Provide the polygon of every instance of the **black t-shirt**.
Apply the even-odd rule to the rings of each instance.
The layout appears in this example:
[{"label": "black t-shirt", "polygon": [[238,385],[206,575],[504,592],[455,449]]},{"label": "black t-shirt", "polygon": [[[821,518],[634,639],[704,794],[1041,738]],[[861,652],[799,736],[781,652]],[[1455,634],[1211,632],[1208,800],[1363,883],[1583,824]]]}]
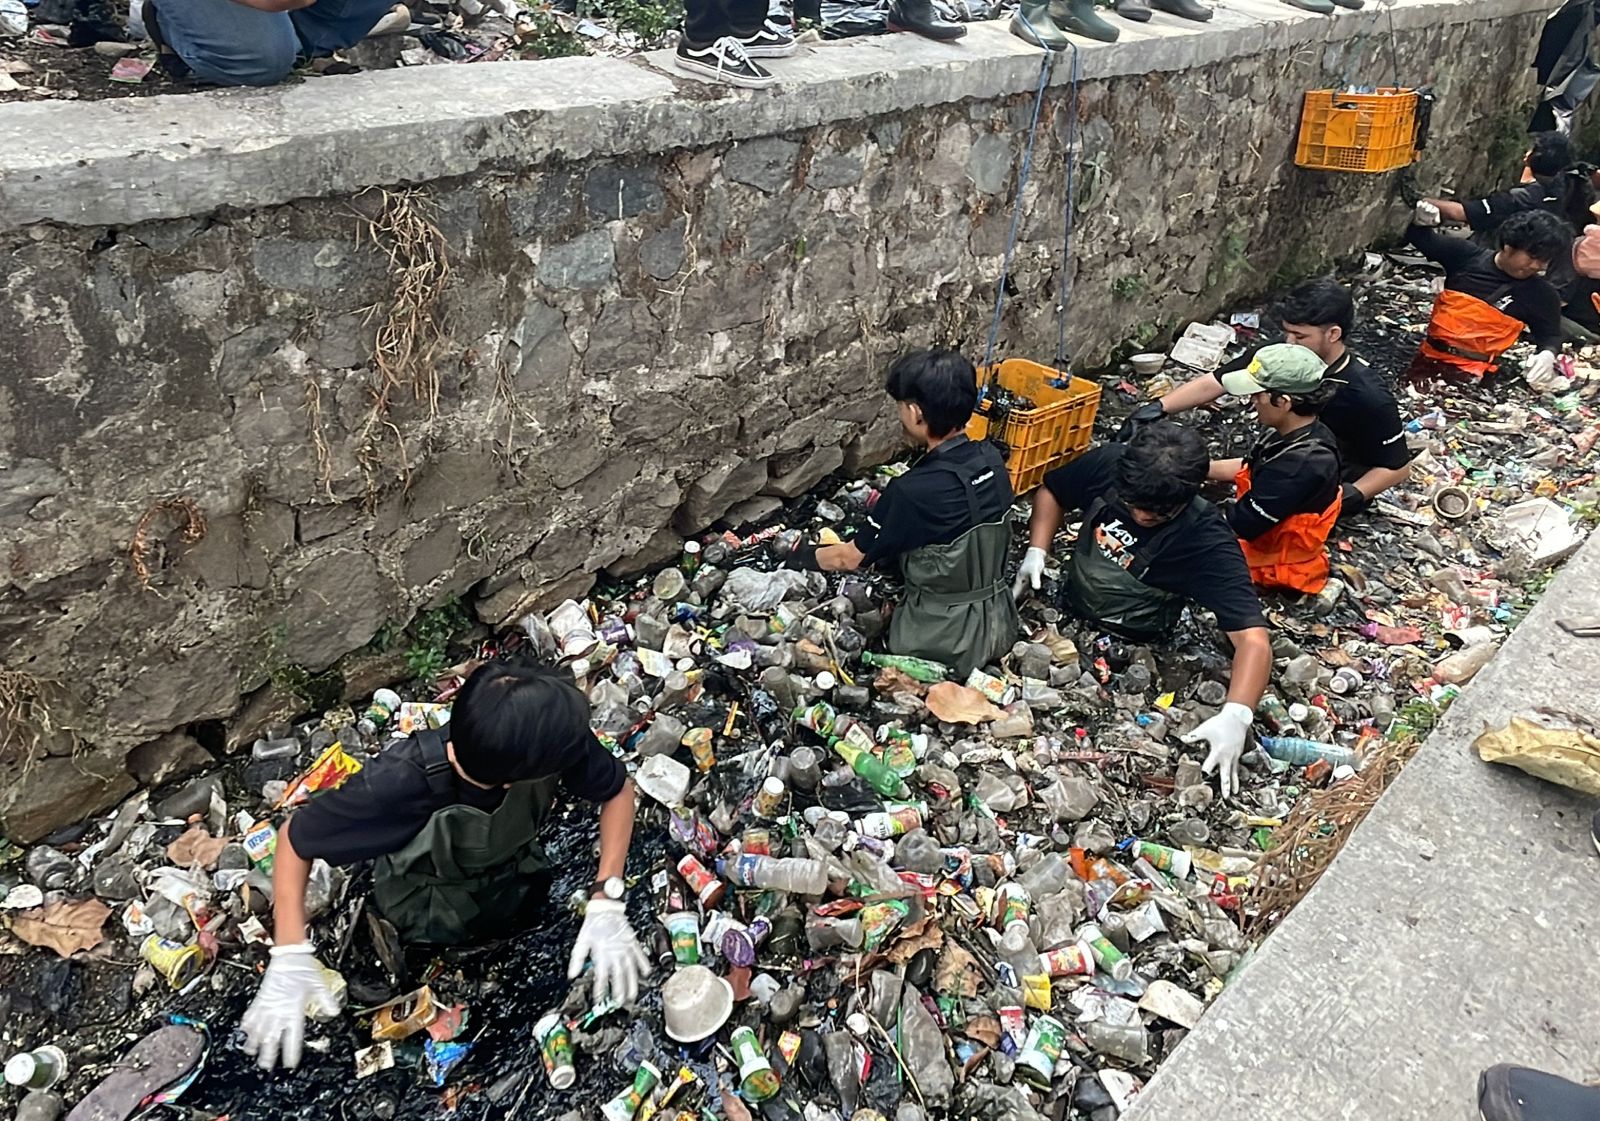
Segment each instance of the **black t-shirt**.
[{"label": "black t-shirt", "polygon": [[[949,544],[976,526],[1001,519],[1015,498],[1000,451],[989,441],[971,441],[962,434],[934,449],[886,487],[853,541],[865,556],[865,563],[877,564],[925,546]],[[978,517],[974,521],[965,488],[947,466],[956,465],[968,474]]]},{"label": "black t-shirt", "polygon": [[[1348,350],[1343,356],[1325,368],[1325,380],[1339,387],[1318,418],[1336,436],[1345,479],[1354,481],[1374,466],[1397,470],[1406,466],[1411,459],[1396,398],[1364,359]],[[1253,349],[1224,366],[1221,372],[1245,369],[1254,357]]]},{"label": "black t-shirt", "polygon": [[1495,252],[1478,246],[1465,239],[1447,236],[1433,229],[1412,224],[1407,231],[1408,240],[1423,254],[1445,268],[1445,287],[1480,299],[1523,323],[1539,348],[1558,352],[1562,344],[1561,301],[1556,289],[1544,277],[1536,276],[1521,280],[1513,278],[1494,265]]},{"label": "black t-shirt", "polygon": [[1492,231],[1512,216],[1534,210],[1544,210],[1561,217],[1561,198],[1556,179],[1536,179],[1528,184],[1518,184],[1485,197],[1462,203],[1468,226],[1476,232]]},{"label": "black t-shirt", "polygon": [[1214,612],[1223,631],[1232,632],[1267,625],[1237,537],[1214,506],[1195,498],[1187,517],[1180,515],[1182,532],[1173,533],[1174,523],[1148,528],[1139,526],[1115,495],[1117,466],[1126,446],[1112,443],[1092,450],[1080,458],[1045,475],[1043,484],[1067,512],[1089,509],[1098,498],[1107,499],[1093,523],[1083,525],[1079,534],[1090,534],[1104,526],[1107,539],[1119,543],[1120,553],[1114,559],[1125,568],[1149,562],[1141,578],[1149,586],[1182,596]]},{"label": "black t-shirt", "polygon": [[[441,799],[429,786],[423,749],[416,736],[393,742],[338,788],[317,794],[289,817],[289,833],[295,851],[306,860],[321,858],[334,865],[347,865],[397,852],[414,838],[435,811],[458,803],[493,812],[506,796],[503,788],[485,790],[462,781],[452,770],[449,797]],[[573,796],[597,803],[609,800],[622,789],[627,771],[592,735],[559,774],[562,785]]]},{"label": "black t-shirt", "polygon": [[1270,531],[1287,518],[1296,514],[1319,512],[1327,508],[1340,488],[1340,466],[1336,438],[1322,423],[1315,421],[1284,436],[1270,430],[1255,446],[1246,460],[1252,480],[1248,494],[1223,508],[1229,525],[1239,537],[1251,541]]}]

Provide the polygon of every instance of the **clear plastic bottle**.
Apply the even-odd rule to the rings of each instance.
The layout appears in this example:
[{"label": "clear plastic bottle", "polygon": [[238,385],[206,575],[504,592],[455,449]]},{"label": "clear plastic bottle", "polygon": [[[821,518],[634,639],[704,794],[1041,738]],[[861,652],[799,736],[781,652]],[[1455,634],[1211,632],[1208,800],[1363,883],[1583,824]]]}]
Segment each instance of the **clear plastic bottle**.
[{"label": "clear plastic bottle", "polygon": [[828,884],[827,868],[822,862],[803,858],[782,858],[753,854],[742,854],[732,859],[719,862],[719,871],[730,882],[739,887],[784,891],[804,895],[820,895],[826,892]]},{"label": "clear plastic bottle", "polygon": [[1029,896],[1036,899],[1055,894],[1065,888],[1071,877],[1070,865],[1058,854],[1049,853],[1017,877],[1017,881],[1026,891]]},{"label": "clear plastic bottle", "polygon": [[865,932],[860,920],[835,918],[819,916],[810,916],[805,925],[808,944],[814,952],[837,948],[858,949],[864,942]]}]

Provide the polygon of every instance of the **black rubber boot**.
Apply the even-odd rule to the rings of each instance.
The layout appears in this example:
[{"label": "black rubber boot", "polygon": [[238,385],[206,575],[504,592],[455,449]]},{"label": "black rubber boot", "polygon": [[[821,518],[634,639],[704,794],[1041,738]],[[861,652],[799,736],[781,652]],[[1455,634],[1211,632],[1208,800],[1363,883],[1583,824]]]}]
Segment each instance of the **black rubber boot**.
[{"label": "black rubber boot", "polygon": [[1335,9],[1332,0],[1283,0],[1289,5],[1306,11],[1318,14],[1332,14]]},{"label": "black rubber boot", "polygon": [[[1093,0],[1052,0],[1048,8],[1050,19],[1059,29],[1100,41],[1113,42],[1117,40],[1120,33],[1118,28],[1108,22],[1095,11]],[[1145,18],[1150,18],[1147,10]]]},{"label": "black rubber boot", "polygon": [[943,19],[938,13],[930,0],[890,0],[887,13],[887,23],[890,30],[899,31],[909,31],[937,41],[951,41],[963,37],[968,31],[964,24]]},{"label": "black rubber boot", "polygon": [[1519,1066],[1499,1064],[1480,1074],[1478,1104],[1484,1121],[1591,1121],[1600,1116],[1600,1087],[1582,1085],[1551,1074]]},{"label": "black rubber boot", "polygon": [[1152,12],[1145,0],[1116,0],[1112,8],[1118,16],[1136,22],[1148,22],[1151,18]]},{"label": "black rubber boot", "polygon": [[1334,0],[1335,3],[1342,7],[1352,10],[1361,10],[1364,6],[1364,0]]},{"label": "black rubber boot", "polygon": [[1047,50],[1064,50],[1070,42],[1051,18],[1051,5],[1048,0],[1023,0],[1010,25],[1011,34]]},{"label": "black rubber boot", "polygon": [[1201,4],[1194,0],[1151,0],[1151,7],[1187,19],[1197,21],[1209,21],[1214,14],[1212,9]]}]

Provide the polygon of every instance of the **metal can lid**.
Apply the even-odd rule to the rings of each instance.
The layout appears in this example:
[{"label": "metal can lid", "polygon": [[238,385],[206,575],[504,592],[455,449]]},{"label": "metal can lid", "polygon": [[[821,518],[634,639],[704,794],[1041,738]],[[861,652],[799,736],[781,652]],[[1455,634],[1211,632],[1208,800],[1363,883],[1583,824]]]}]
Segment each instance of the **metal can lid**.
[{"label": "metal can lid", "polygon": [[4,1070],[4,1077],[6,1082],[14,1086],[24,1086],[33,1078],[37,1065],[35,1058],[31,1053],[24,1052],[15,1055],[6,1062]]}]

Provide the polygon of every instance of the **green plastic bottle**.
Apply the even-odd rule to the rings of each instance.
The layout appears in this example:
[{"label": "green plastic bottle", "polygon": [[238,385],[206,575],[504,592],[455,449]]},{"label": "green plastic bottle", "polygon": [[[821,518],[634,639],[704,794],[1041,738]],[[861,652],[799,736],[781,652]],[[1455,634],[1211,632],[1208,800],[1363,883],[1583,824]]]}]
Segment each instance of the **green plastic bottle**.
[{"label": "green plastic bottle", "polygon": [[866,666],[876,668],[893,668],[920,682],[929,683],[937,683],[948,679],[952,673],[948,667],[935,661],[909,656],[863,652],[861,656],[863,662]]},{"label": "green plastic bottle", "polygon": [[842,739],[830,738],[830,745],[851,767],[855,774],[867,781],[877,793],[887,798],[905,799],[910,797],[909,788],[889,766],[876,756]]}]

